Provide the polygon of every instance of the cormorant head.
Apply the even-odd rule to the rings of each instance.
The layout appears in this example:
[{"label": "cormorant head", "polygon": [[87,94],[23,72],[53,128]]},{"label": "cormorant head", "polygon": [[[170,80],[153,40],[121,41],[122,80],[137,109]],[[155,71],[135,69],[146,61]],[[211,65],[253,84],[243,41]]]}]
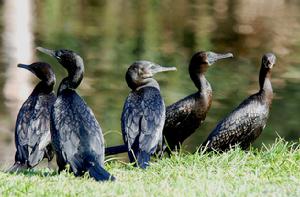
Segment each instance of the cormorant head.
[{"label": "cormorant head", "polygon": [[55,75],[51,67],[48,63],[42,62],[36,62],[28,65],[26,64],[18,64],[18,67],[23,68],[24,68],[30,71],[39,78],[39,79],[48,83],[51,83],[48,85],[54,85],[55,81]]},{"label": "cormorant head", "polygon": [[205,65],[209,66],[213,64],[217,61],[221,59],[229,58],[233,57],[233,54],[231,53],[220,54],[208,51],[209,52],[202,51],[195,53],[192,57],[190,63],[190,69],[202,69],[198,67],[203,67],[203,65]]},{"label": "cormorant head", "polygon": [[273,67],[276,61],[276,56],[272,53],[267,53],[263,55],[261,65],[259,77],[259,83],[261,91],[263,88],[264,90],[265,83],[265,79],[271,77],[271,70]]},{"label": "cormorant head", "polygon": [[128,85],[131,89],[135,89],[140,86],[147,84],[156,73],[160,72],[169,71],[173,71],[177,69],[174,67],[164,67],[149,61],[136,61],[129,67],[126,73],[126,80]]},{"label": "cormorant head", "polygon": [[81,57],[73,51],[65,49],[56,50],[52,50],[40,47],[37,47],[37,50],[41,51],[41,52],[51,56],[57,59],[60,64],[66,69],[67,69],[70,74],[70,72],[72,73],[79,69],[81,69],[83,72],[84,66],[83,61]]},{"label": "cormorant head", "polygon": [[267,69],[272,69],[274,64],[275,64],[276,60],[276,56],[272,53],[267,53],[263,55],[262,60],[262,66]]}]

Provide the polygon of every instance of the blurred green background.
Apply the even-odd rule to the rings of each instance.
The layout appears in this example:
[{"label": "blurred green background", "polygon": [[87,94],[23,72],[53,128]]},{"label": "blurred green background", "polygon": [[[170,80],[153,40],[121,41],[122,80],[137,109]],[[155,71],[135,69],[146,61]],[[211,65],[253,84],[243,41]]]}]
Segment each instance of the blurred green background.
[{"label": "blurred green background", "polygon": [[186,150],[194,150],[206,137],[219,121],[249,95],[258,91],[258,74],[262,55],[267,52],[274,52],[277,57],[277,63],[273,69],[272,82],[275,95],[268,124],[260,137],[254,145],[259,146],[263,143],[272,143],[279,134],[287,140],[299,141],[300,133],[300,67],[300,2],[296,0],[271,0],[267,1],[255,0],[174,0],[154,1],[124,0],[103,1],[95,0],[23,0],[6,0],[1,2],[0,10],[2,19],[0,23],[1,38],[0,97],[0,165],[11,163],[14,158],[14,126],[17,112],[37,82],[36,78],[26,71],[16,67],[16,63],[30,63],[37,60],[51,63],[57,75],[56,88],[66,72],[55,60],[35,51],[36,45],[54,49],[67,48],[76,51],[83,57],[85,64],[85,77],[78,91],[93,110],[105,134],[105,139],[108,146],[122,143],[120,128],[120,117],[124,101],[129,92],[124,76],[127,68],[135,60],[148,60],[164,65],[177,67],[177,72],[161,73],[157,77],[166,106],[196,91],[187,71],[189,61],[193,53],[202,50],[209,50],[217,52],[233,52],[235,59],[221,61],[210,67],[206,75],[213,89],[213,103],[203,126],[187,140],[184,146]]}]

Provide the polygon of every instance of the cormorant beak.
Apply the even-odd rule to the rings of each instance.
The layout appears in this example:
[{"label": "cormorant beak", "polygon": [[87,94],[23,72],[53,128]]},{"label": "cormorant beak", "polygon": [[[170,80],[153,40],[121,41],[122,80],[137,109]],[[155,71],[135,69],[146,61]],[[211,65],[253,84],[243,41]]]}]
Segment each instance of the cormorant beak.
[{"label": "cormorant beak", "polygon": [[41,47],[37,47],[36,49],[41,52],[50,56],[54,57],[58,59],[60,59],[60,57],[56,55],[55,50],[52,50]]},{"label": "cormorant beak", "polygon": [[150,67],[151,72],[153,75],[160,72],[171,71],[175,71],[177,70],[176,67],[165,67],[155,64]]},{"label": "cormorant beak", "polygon": [[230,58],[234,57],[233,56],[233,54],[231,53],[220,54],[212,52],[207,52],[207,61],[208,65],[212,65],[213,64],[217,61],[221,59]]},{"label": "cormorant beak", "polygon": [[275,55],[271,53],[268,53],[264,55],[267,56],[267,61],[265,67],[268,68],[272,69],[272,68],[276,61],[276,56]]},{"label": "cormorant beak", "polygon": [[272,69],[275,63],[275,61],[272,61],[268,62],[268,68]]},{"label": "cormorant beak", "polygon": [[26,69],[30,71],[35,74],[35,73],[31,67],[31,65],[23,64],[18,64],[17,67]]}]

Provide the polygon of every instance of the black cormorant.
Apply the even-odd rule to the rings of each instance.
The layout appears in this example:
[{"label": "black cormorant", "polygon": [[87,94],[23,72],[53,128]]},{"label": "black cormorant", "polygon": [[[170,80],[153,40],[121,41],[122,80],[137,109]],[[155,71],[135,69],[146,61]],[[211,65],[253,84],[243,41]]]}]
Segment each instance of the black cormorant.
[{"label": "black cormorant", "polygon": [[15,163],[8,171],[12,172],[24,169],[32,168],[38,164],[43,158],[47,158],[49,162],[54,156],[51,144],[50,123],[50,111],[56,99],[53,89],[55,82],[55,75],[49,64],[42,62],[37,62],[29,65],[18,64],[18,67],[28,69],[41,80],[36,86],[31,94],[24,103],[19,111],[16,122],[15,133],[15,144],[16,146]]},{"label": "black cormorant", "polygon": [[215,150],[216,151],[225,151],[229,149],[233,146],[238,145],[244,150],[248,148],[253,141],[258,138],[265,126],[268,118],[269,113],[269,109],[272,101],[273,96],[273,92],[271,82],[271,69],[275,63],[276,59],[275,55],[271,53],[266,53],[262,58],[262,62],[259,77],[259,83],[260,89],[258,93],[252,95],[245,100],[225,118],[221,121],[220,121],[216,127],[211,133],[207,139],[202,145],[203,147],[206,146],[206,150],[207,152]]},{"label": "black cormorant", "polygon": [[92,111],[81,97],[77,94],[75,90],[83,80],[84,66],[82,58],[73,51],[63,49],[61,50],[51,50],[40,47],[36,48],[42,52],[56,58],[61,65],[68,71],[68,76],[61,81],[58,91],[56,100],[51,113],[51,132],[52,142],[56,153],[57,163],[60,171],[65,169],[66,164],[69,164],[71,169],[76,176],[81,176],[87,171],[96,181],[110,180],[114,180],[114,177],[109,174],[104,168],[104,140],[101,128]]},{"label": "black cormorant", "polygon": [[[164,139],[164,150],[168,152],[175,150],[180,148],[180,144],[193,133],[201,124],[203,122],[210,107],[212,99],[212,91],[211,87],[209,83],[205,77],[205,73],[210,65],[221,59],[233,57],[232,53],[220,54],[212,52],[206,52],[202,51],[194,54],[190,62],[189,67],[189,71],[190,77],[199,91],[182,99],[171,105],[166,108],[166,119],[163,131]],[[105,154],[110,155],[120,153],[126,150],[124,144],[119,146],[109,147],[105,149]]]},{"label": "black cormorant", "polygon": [[123,109],[121,120],[121,126],[123,137],[125,144],[128,148],[128,155],[131,162],[137,162],[137,165],[142,168],[146,168],[149,164],[151,154],[155,153],[158,146],[162,144],[162,131],[165,120],[165,105],[160,93],[159,85],[156,80],[152,78],[154,74],[165,71],[176,70],[176,67],[163,67],[148,61],[135,61],[128,69],[126,73],[126,81],[128,85],[132,90],[126,100]]},{"label": "black cormorant", "polygon": [[222,54],[211,52],[206,52],[202,51],[194,54],[191,59],[189,66],[189,74],[191,79],[195,85],[198,90],[197,92],[186,97],[167,107],[166,110],[166,119],[164,128],[163,133],[165,141],[164,146],[165,151],[169,152],[180,148],[180,146],[184,141],[187,138],[197,130],[206,117],[206,115],[210,108],[212,100],[212,91],[211,87],[209,83],[205,77],[205,73],[209,67],[217,61],[221,59],[230,58],[234,56],[230,53]]}]

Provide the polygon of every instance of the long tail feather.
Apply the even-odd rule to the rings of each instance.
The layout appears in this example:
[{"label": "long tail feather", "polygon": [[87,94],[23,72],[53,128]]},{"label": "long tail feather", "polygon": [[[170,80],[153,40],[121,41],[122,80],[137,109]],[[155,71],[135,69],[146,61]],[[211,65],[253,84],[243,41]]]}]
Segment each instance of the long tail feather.
[{"label": "long tail feather", "polygon": [[124,144],[122,145],[114,146],[105,148],[105,156],[113,155],[115,154],[124,153],[128,151],[128,149],[126,145]]},{"label": "long tail feather", "polygon": [[115,179],[115,177],[113,176],[103,168],[99,165],[101,164],[95,164],[97,165],[90,166],[88,169],[88,171],[91,177],[92,177],[97,181],[109,181],[107,180],[114,181]]},{"label": "long tail feather", "polygon": [[13,166],[11,166],[8,170],[7,168],[6,172],[16,172],[28,169],[29,168],[26,164],[22,164],[19,162],[15,162]]},{"label": "long tail feather", "polygon": [[144,151],[140,151],[138,154],[138,157],[137,158],[139,167],[144,168],[142,169],[146,169],[149,165],[150,158],[150,154]]}]

